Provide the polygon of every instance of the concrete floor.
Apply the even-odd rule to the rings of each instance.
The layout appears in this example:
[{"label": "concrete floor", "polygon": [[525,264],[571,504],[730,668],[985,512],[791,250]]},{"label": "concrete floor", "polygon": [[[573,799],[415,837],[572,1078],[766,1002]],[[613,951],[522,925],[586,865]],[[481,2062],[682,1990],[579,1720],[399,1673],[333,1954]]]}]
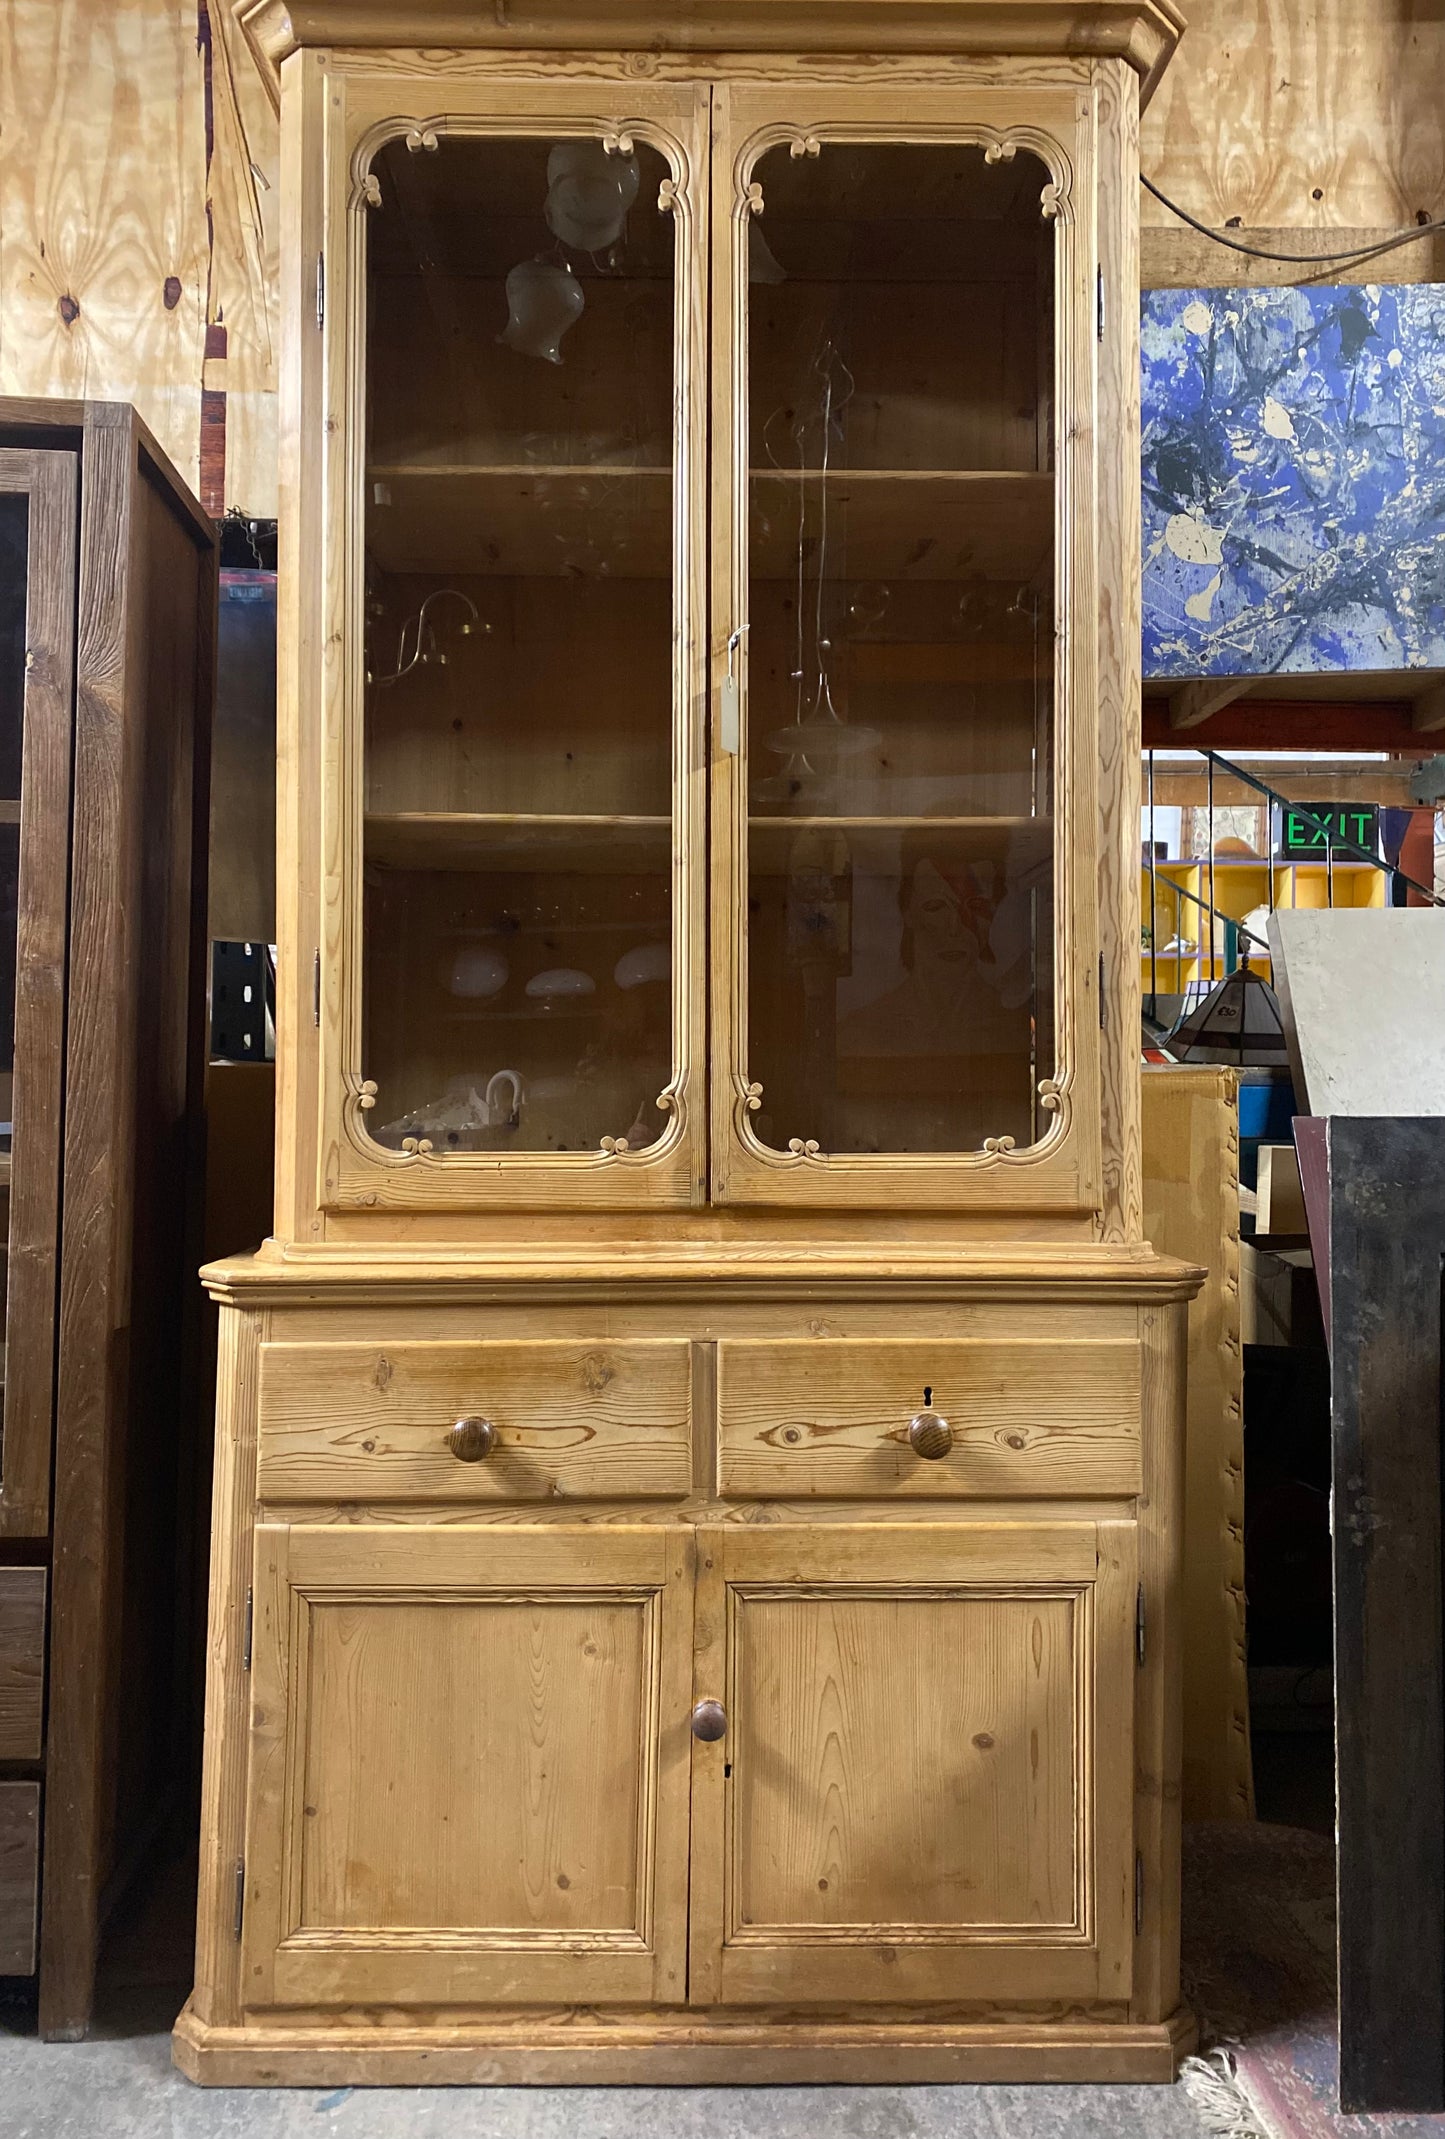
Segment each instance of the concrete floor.
[{"label": "concrete floor", "polygon": [[239,2091],[199,2089],[173,2070],[168,2027],[185,1999],[194,1916],[194,1864],[183,1850],[159,1864],[109,1926],[93,2038],[78,2045],[42,2045],[26,2004],[0,2005],[0,2139],[302,2139],[556,2139],[1209,2139],[1182,2087],[841,2087],[716,2089],[259,2089]]}]

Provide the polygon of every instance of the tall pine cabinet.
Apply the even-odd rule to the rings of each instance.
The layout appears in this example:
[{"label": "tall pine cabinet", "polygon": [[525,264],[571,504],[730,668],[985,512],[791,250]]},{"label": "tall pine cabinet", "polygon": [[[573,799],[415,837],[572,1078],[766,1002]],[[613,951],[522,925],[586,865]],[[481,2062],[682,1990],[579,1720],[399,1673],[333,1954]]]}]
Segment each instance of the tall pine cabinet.
[{"label": "tall pine cabinet", "polygon": [[1177,1973],[1182,1341],[1194,1273],[1142,1239],[1138,1117],[1138,591],[1137,110],[1182,27],[1170,0],[738,0],[726,8],[243,0],[238,12],[282,108],[284,312],[280,1106],[274,1238],[205,1274],[223,1316],[198,1983],[176,2035],[183,2068],[212,2082],[1169,2078],[1190,2035]]}]

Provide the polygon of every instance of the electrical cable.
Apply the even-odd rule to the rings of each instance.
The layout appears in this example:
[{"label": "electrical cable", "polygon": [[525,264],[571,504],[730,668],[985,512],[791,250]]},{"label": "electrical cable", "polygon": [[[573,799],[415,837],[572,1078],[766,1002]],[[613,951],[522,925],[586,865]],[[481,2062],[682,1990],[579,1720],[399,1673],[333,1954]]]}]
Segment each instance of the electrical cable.
[{"label": "electrical cable", "polygon": [[1282,264],[1318,267],[1360,263],[1445,230],[1445,218],[1416,225],[1376,244],[1351,251],[1338,253],[1301,254],[1264,249],[1233,238],[1203,223],[1167,196],[1154,182],[1141,173],[1140,184],[1172,213],[1202,236],[1237,253]]}]

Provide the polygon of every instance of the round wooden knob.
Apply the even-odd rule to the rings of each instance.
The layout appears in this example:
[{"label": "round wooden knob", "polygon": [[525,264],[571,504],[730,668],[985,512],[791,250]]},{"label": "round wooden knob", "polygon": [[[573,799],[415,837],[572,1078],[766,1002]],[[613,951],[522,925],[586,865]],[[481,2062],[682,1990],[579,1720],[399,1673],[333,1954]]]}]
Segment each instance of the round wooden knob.
[{"label": "round wooden knob", "polygon": [[491,1420],[478,1416],[467,1416],[457,1420],[448,1435],[448,1444],[454,1456],[464,1462],[476,1462],[491,1454],[496,1442],[496,1430]]},{"label": "round wooden knob", "polygon": [[726,1713],[721,1703],[714,1699],[703,1699],[694,1706],[691,1718],[691,1727],[693,1735],[702,1742],[716,1742],[724,1736],[727,1726]]},{"label": "round wooden knob", "polygon": [[909,1423],[908,1438],[911,1446],[917,1455],[926,1460],[937,1460],[946,1455],[954,1444],[952,1430],[946,1419],[930,1409],[916,1414]]}]

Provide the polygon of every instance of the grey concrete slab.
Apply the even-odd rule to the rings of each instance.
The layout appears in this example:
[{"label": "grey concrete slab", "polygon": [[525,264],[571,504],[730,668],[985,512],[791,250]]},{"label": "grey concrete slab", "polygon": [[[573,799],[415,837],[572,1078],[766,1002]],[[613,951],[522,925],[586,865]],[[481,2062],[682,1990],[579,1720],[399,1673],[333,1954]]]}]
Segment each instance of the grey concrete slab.
[{"label": "grey concrete slab", "polygon": [[1445,908],[1281,909],[1270,916],[1269,933],[1275,986],[1281,1003],[1300,1111],[1318,1116],[1445,1116]]}]

